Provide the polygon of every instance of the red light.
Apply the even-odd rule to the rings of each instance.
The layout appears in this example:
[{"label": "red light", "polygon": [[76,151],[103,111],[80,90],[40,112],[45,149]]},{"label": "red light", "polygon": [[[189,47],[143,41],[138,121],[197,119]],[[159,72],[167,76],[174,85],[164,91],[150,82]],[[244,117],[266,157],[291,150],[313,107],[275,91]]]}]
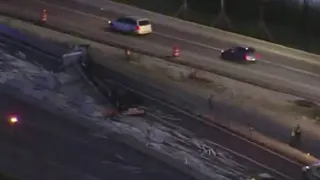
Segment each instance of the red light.
[{"label": "red light", "polygon": [[255,54],[256,58],[260,58],[261,57],[260,54],[256,54],[256,56]]},{"label": "red light", "polygon": [[245,60],[248,60],[249,56],[247,55],[245,55]]},{"label": "red light", "polygon": [[140,26],[136,26],[136,30],[139,31],[140,30]]}]

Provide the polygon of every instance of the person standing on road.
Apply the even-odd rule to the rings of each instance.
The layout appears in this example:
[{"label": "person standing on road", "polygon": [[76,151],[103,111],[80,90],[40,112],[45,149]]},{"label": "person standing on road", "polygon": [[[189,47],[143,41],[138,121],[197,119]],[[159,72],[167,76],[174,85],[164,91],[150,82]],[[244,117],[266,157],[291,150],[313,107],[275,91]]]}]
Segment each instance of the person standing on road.
[{"label": "person standing on road", "polygon": [[295,136],[299,142],[301,139],[301,135],[302,131],[300,125],[299,124],[294,128],[294,132]]},{"label": "person standing on road", "polygon": [[291,132],[291,140],[290,144],[294,146],[301,142],[301,138],[302,130],[299,124],[293,128]]}]

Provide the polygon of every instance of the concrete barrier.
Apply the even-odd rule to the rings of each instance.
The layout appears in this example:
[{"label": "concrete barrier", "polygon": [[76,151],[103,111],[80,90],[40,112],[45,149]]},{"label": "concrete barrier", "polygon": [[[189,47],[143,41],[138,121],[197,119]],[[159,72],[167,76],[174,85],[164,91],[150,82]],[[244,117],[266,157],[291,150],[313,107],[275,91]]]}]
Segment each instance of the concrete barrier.
[{"label": "concrete barrier", "polygon": [[[290,147],[287,145],[279,142],[273,139],[267,137],[257,132],[253,132],[255,133],[255,135],[250,137],[247,132],[241,130],[241,129],[245,129],[238,126],[231,127],[231,129],[229,129],[230,127],[223,126],[217,123],[213,123],[208,117],[204,116],[201,118],[196,118],[199,120],[211,126],[219,126],[230,130],[237,134],[242,136],[261,146],[271,150],[277,152],[284,154],[284,155],[293,159],[296,161],[298,161],[303,164],[311,164],[318,161],[315,157],[311,156],[307,156],[306,153],[300,151]],[[46,33],[45,36],[51,39],[56,39],[56,37],[52,37],[53,35],[51,34],[58,34],[61,36],[60,41],[61,41],[65,42],[69,40],[76,41],[80,43],[86,44],[90,43],[90,41],[83,39],[60,33],[40,27],[35,26],[31,24],[24,23],[22,28],[28,29],[28,25],[33,30],[37,29],[37,31],[32,33],[37,34],[43,32],[41,33]],[[97,44],[97,42],[91,42],[93,44]],[[187,110],[187,109],[183,111],[189,112],[191,111]]]},{"label": "concrete barrier", "polygon": [[[131,137],[117,133],[113,133],[108,135],[121,143],[122,143],[137,150],[158,160],[176,169],[181,172],[198,180],[213,180],[212,178],[205,174],[191,167],[186,164],[182,163],[178,160],[172,158],[166,154],[153,149],[146,146],[137,140]],[[1,92],[5,93],[19,99],[21,99],[35,106],[40,107],[44,110],[48,111],[54,114],[58,114],[67,118],[78,124],[97,132],[104,132],[102,127],[97,124],[93,121],[88,118],[90,117],[82,117],[81,115],[77,114],[59,106],[56,106],[48,102],[44,102],[43,100],[30,96],[25,95],[24,93],[19,90],[3,84],[0,84],[0,88]],[[72,65],[79,74],[84,81],[93,88],[100,98],[99,100],[104,100],[102,101],[107,102],[106,98],[102,94],[100,90],[91,82],[85,73],[81,69],[80,65]],[[18,41],[20,39],[15,39]]]},{"label": "concrete barrier", "polygon": [[[209,67],[202,63],[180,58],[180,60],[175,62],[175,63],[210,72],[218,75],[223,76],[236,80],[251,84],[279,92],[293,95],[317,102],[319,100],[319,96],[318,96],[313,93],[308,93],[304,91],[299,90],[299,88],[291,88],[283,86],[279,83],[275,85],[275,81],[257,81],[255,76],[249,76],[243,73],[236,73],[228,71],[226,69],[213,66]],[[172,62],[172,58],[158,54],[163,51],[163,47],[153,45],[152,52],[146,50],[142,47],[148,47],[148,45],[142,41],[140,42],[141,47],[132,48],[113,40],[104,40],[97,36],[91,36],[87,34],[80,30],[74,29],[70,27],[61,26],[55,25],[46,25],[41,27],[45,29],[48,28],[64,33],[97,42],[103,44],[113,46],[113,47],[125,49],[130,48],[132,52],[136,52],[145,55],[158,58],[161,58],[167,61]],[[34,25],[29,24],[19,20],[2,16],[0,18],[0,22],[10,21],[12,26],[22,30],[31,31],[37,28],[41,28],[40,26]],[[34,23],[32,19],[31,20],[26,17],[17,16],[13,14],[7,14],[10,16],[16,17],[23,20]],[[191,57],[195,59],[196,57],[191,53],[186,52],[185,55]],[[27,30],[25,26],[27,24],[33,28]]]},{"label": "concrete barrier", "polygon": [[154,22],[161,25],[176,29],[176,30],[190,33],[221,40],[226,41],[233,43],[239,44],[243,44],[254,47],[261,50],[289,57],[294,59],[303,60],[310,63],[319,64],[320,55],[314,54],[280,45],[257,39],[246,36],[233,33],[221,30],[216,28],[210,27],[187,21],[182,20],[174,17],[167,16],[157,13],[146,10],[141,9],[131,6],[119,3],[114,2],[110,0],[97,0],[93,1],[79,0],[75,0],[75,1],[97,7],[98,8],[103,8],[104,10],[127,15],[134,15],[146,17],[150,18]]},{"label": "concrete barrier", "polygon": [[[212,120],[212,116],[204,114],[194,111],[196,109],[189,106],[175,102],[173,98],[167,99],[170,95],[166,93],[167,89],[161,87],[161,85],[153,84],[151,82],[143,81],[142,83],[144,87],[148,87],[147,89],[157,93],[157,101],[155,102],[161,101],[178,108],[183,111],[187,112],[193,116],[193,118],[198,120],[209,126],[218,127],[226,130],[236,135],[234,136],[242,137],[253,143],[257,144],[261,147],[273,152],[283,155],[289,159],[293,159],[301,164],[312,164],[319,161],[317,158],[313,156],[289,146],[289,145],[268,137],[256,131],[252,131],[249,126],[245,126],[235,122],[236,121],[223,123],[220,121]],[[192,69],[188,67],[167,62],[160,59],[153,58],[152,62],[155,66],[159,65],[159,70],[163,70],[164,64],[170,67],[175,67],[174,71],[182,72],[188,71],[192,72]],[[132,73],[128,73],[128,68],[123,68],[122,64],[116,65],[112,65],[116,63],[107,63],[106,65],[111,69],[113,69],[119,73],[123,73],[126,77],[132,77],[133,80],[140,81],[142,77],[137,77]],[[138,64],[150,66],[150,61],[147,61],[147,57],[143,57],[142,59],[138,61]],[[170,73],[170,69],[162,74],[166,77],[166,73]],[[142,92],[141,97],[145,93],[147,92]],[[201,75],[198,77],[202,77]]]}]

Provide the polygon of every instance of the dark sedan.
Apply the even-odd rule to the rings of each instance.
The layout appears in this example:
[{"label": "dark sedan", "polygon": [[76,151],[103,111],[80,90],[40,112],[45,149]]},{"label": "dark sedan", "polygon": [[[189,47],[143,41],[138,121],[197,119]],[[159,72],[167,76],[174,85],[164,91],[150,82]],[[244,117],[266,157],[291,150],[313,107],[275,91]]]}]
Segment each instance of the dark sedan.
[{"label": "dark sedan", "polygon": [[221,51],[221,55],[220,58],[224,60],[227,60],[235,62],[256,62],[256,61],[259,57],[256,53],[254,48],[248,47],[243,47],[237,46],[239,47],[234,47],[224,50]]}]

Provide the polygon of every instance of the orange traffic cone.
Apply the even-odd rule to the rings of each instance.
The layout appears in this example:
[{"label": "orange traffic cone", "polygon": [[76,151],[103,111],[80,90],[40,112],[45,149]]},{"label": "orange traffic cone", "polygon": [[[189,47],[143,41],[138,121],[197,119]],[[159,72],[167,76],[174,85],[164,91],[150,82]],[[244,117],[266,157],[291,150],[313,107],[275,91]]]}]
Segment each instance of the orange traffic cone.
[{"label": "orange traffic cone", "polygon": [[172,57],[176,57],[175,58],[180,56],[180,50],[178,46],[176,45],[174,45],[173,48]]},{"label": "orange traffic cone", "polygon": [[45,9],[43,9],[41,13],[41,15],[40,19],[41,23],[46,23],[47,21],[47,10]]}]

